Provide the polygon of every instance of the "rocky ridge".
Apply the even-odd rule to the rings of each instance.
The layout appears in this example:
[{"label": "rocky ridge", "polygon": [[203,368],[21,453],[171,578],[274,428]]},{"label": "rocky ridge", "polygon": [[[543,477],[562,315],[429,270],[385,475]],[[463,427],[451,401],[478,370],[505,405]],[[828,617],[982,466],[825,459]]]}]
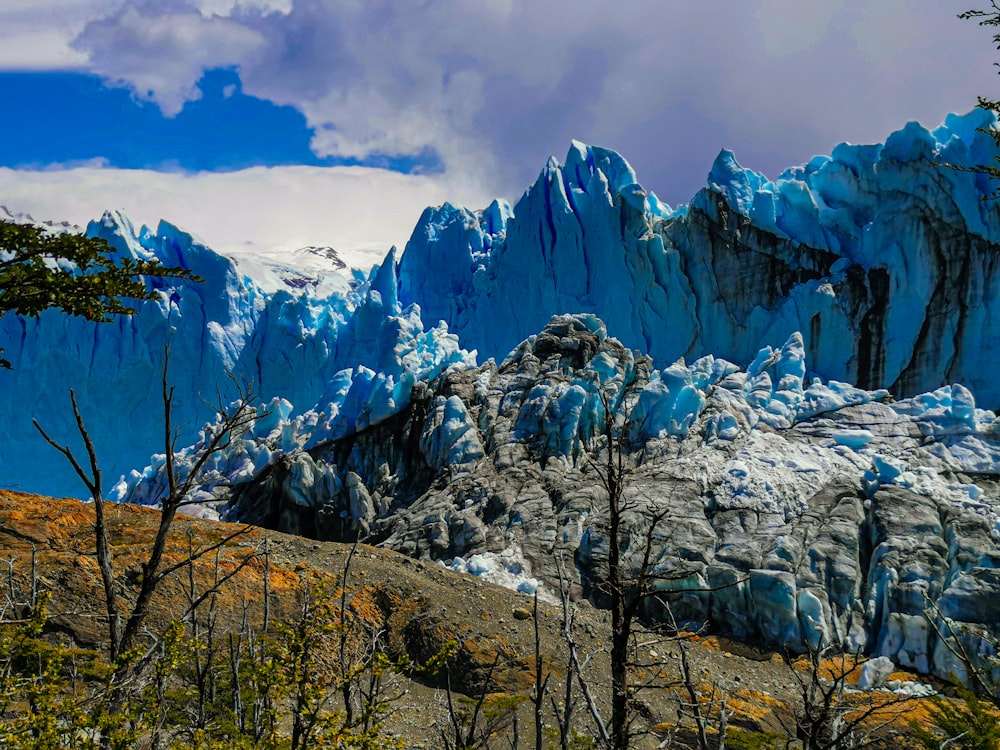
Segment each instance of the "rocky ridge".
[{"label": "rocky ridge", "polygon": [[[550,594],[559,587],[559,564],[580,574],[572,583],[575,597],[595,597],[606,570],[606,493],[591,460],[605,450],[601,394],[623,403],[626,456],[632,467],[626,495],[636,507],[626,526],[626,560],[633,570],[640,564],[649,518],[660,517],[651,558],[656,571],[669,574],[675,618],[773,649],[833,643],[944,677],[962,672],[926,618],[948,618],[982,629],[1000,622],[997,530],[1000,484],[993,468],[1000,445],[992,413],[976,409],[968,391],[957,385],[904,402],[834,382],[806,384],[802,339],[793,336],[781,350],[765,349],[747,372],[714,357],[660,371],[621,345],[592,316],[556,317],[539,335],[527,339],[503,364],[451,369],[413,392],[409,406],[392,418],[347,436],[286,452],[252,480],[231,490],[229,517],[322,539],[363,538],[414,557],[448,561],[473,573],[504,568],[530,590],[537,584]],[[256,436],[238,451],[253,456],[269,439]]]}]

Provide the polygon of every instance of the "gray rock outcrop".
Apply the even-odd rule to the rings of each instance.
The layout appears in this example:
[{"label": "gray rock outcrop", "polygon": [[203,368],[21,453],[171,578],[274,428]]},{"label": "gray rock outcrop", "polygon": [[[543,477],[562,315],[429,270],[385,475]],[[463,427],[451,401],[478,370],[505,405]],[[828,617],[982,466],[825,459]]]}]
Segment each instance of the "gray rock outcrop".
[{"label": "gray rock outcrop", "polygon": [[[1000,619],[1000,550],[997,543],[998,476],[979,470],[1000,456],[1000,436],[993,434],[993,413],[976,410],[958,386],[904,402],[836,384],[805,383],[800,338],[759,357],[749,373],[712,358],[659,371],[608,336],[600,322],[590,316],[562,316],[518,347],[505,362],[473,369],[453,368],[428,385],[417,384],[407,409],[383,423],[276,461],[252,482],[234,487],[229,516],[324,539],[364,538],[416,557],[446,561],[480,555],[516,560],[517,573],[539,580],[544,590],[567,584],[599,603],[607,565],[607,493],[596,468],[606,447],[599,394],[617,406],[630,473],[622,550],[633,574],[641,562],[647,538],[652,539],[651,561],[677,621],[709,627],[756,644],[801,649],[831,643],[944,676],[956,671],[955,660],[937,638],[950,620],[974,629],[995,629]],[[645,614],[660,618],[662,602],[650,599]]]}]

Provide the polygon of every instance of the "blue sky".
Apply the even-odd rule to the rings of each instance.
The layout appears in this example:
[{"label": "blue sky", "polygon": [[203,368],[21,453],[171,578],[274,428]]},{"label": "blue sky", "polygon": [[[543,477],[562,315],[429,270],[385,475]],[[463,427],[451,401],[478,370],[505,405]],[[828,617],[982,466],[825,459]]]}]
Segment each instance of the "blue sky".
[{"label": "blue sky", "polygon": [[189,103],[176,117],[166,118],[153,102],[140,102],[126,88],[105,86],[100,77],[84,72],[0,72],[0,88],[10,98],[21,103],[17,118],[4,118],[0,130],[0,165],[18,168],[44,167],[53,163],[81,163],[99,159],[110,167],[200,170],[237,169],[249,166],[291,164],[328,165],[334,160],[318,157],[310,148],[305,118],[292,107],[280,107],[241,93],[236,71],[216,70],[207,72],[199,82],[202,98]]},{"label": "blue sky", "polygon": [[171,218],[226,248],[308,241],[373,247],[404,241],[423,204],[448,200],[478,206],[496,194],[515,200],[551,154],[564,155],[571,138],[618,149],[630,160],[643,184],[671,203],[684,202],[701,186],[719,149],[732,148],[741,162],[772,176],[844,141],[877,142],[912,118],[934,127],[948,112],[969,110],[978,94],[994,95],[997,82],[989,31],[955,18],[969,0],[625,0],[431,0],[421,3],[343,0],[4,0],[0,5],[0,87],[8,114],[0,119],[0,204],[46,217],[82,222],[106,208],[124,207],[141,221]]},{"label": "blue sky", "polygon": [[28,169],[97,161],[113,168],[202,171],[230,171],[256,166],[303,165],[314,166],[359,165],[378,167],[406,173],[440,171],[441,165],[430,150],[410,155],[371,155],[364,159],[317,155],[309,145],[314,133],[299,110],[244,94],[238,74],[234,69],[206,70],[198,82],[199,98],[186,103],[175,117],[166,117],[154,102],[141,100],[123,86],[108,86],[98,75],[77,71],[24,72],[14,71],[0,72],[0,89],[8,99],[19,102],[18,116],[0,119],[0,166]]}]

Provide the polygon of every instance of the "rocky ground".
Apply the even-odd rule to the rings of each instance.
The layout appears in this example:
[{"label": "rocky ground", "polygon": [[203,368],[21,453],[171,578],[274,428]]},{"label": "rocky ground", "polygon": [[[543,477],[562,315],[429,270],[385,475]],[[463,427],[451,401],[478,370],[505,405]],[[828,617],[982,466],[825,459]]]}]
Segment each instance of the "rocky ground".
[{"label": "rocky ground", "polygon": [[[323,540],[365,539],[416,558],[442,561],[479,556],[507,557],[511,568],[557,591],[559,565],[580,570],[578,594],[597,601],[607,576],[609,495],[598,468],[609,454],[602,416],[612,407],[626,478],[621,499],[629,507],[618,533],[627,577],[637,580],[644,561],[686,593],[671,603],[678,622],[696,627],[708,621],[716,632],[779,650],[824,642],[889,658],[896,663],[946,679],[963,670],[939,635],[957,622],[970,653],[990,654],[1000,616],[1000,424],[995,413],[976,408],[970,391],[955,384],[907,401],[808,376],[803,338],[795,333],[780,349],[766,348],[747,369],[709,357],[650,373],[648,360],[623,347],[593,315],[557,316],[498,365],[449,369],[433,381],[413,387],[407,408],[379,422],[371,418],[381,400],[362,407],[352,398],[343,408],[357,418],[341,436],[300,446],[288,436],[319,416],[297,417],[284,428],[244,440],[207,475],[213,494],[228,496],[225,517]],[[133,500],[154,503],[165,481],[161,470]],[[620,407],[603,401],[621,394]]]},{"label": "rocky ground", "polygon": [[[438,564],[415,560],[387,550],[361,545],[354,551],[347,586],[360,605],[374,604],[391,637],[416,658],[425,658],[451,638],[460,644],[451,670],[452,687],[475,695],[491,665],[496,662],[490,692],[529,695],[534,677],[535,632],[531,598],[449,570]],[[50,624],[51,635],[85,647],[99,647],[103,641],[101,585],[93,551],[93,508],[75,501],[0,491],[0,560],[7,562],[5,587],[26,588],[34,560],[38,586],[53,593]],[[248,527],[222,549],[219,568],[232,571],[249,555],[255,556],[221,590],[218,609],[223,627],[237,629],[245,601],[256,618],[263,602],[263,576],[267,570],[274,620],[294,618],[298,592],[322,579],[340,580],[351,547]],[[695,684],[707,695],[713,686],[734,712],[731,725],[741,731],[784,734],[793,726],[792,716],[799,699],[795,674],[782,656],[716,637],[691,635],[685,642]],[[401,685],[406,691],[388,727],[414,747],[440,747],[439,728],[446,719],[444,681],[439,677]],[[109,507],[112,548],[123,593],[131,591],[158,521],[157,511],[125,505]],[[610,622],[608,613],[578,602],[576,638],[581,656],[590,658],[585,670],[601,708],[607,710],[609,672],[608,645]],[[659,730],[636,747],[655,747],[676,723],[677,688],[663,687],[638,693],[635,706],[644,723]],[[560,605],[538,603],[539,644],[546,670],[551,670],[554,684],[562,685],[566,653]],[[240,527],[181,517],[176,522],[167,557],[169,562],[235,531]],[[153,606],[150,630],[154,631],[186,607],[190,578],[181,570],[165,581]],[[640,654],[650,661],[662,661],[665,676],[676,677],[679,671],[676,642],[643,631]],[[888,738],[905,731],[909,719],[926,719],[925,701],[914,700],[896,709],[900,716],[881,735]],[[206,555],[195,565],[195,586],[205,586],[215,573],[214,555]],[[530,744],[531,716],[524,710],[520,721],[521,743]],[[590,731],[583,706],[579,710],[582,731]],[[677,742],[690,741],[693,735],[683,733]],[[878,700],[890,701],[891,693],[880,693]],[[916,679],[916,675],[892,675],[900,679]]]}]

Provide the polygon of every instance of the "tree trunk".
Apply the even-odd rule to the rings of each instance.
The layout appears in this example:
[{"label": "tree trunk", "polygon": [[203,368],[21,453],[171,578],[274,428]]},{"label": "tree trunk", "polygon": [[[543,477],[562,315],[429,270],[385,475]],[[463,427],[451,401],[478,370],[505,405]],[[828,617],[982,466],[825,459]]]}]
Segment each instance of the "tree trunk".
[{"label": "tree trunk", "polygon": [[608,478],[609,502],[609,522],[608,583],[610,590],[612,617],[611,669],[612,673],[612,706],[611,737],[613,750],[628,750],[629,741],[628,712],[628,652],[631,624],[627,608],[626,593],[621,566],[620,541],[621,511],[621,495],[622,489],[618,468],[614,462],[615,444],[609,440]]}]

